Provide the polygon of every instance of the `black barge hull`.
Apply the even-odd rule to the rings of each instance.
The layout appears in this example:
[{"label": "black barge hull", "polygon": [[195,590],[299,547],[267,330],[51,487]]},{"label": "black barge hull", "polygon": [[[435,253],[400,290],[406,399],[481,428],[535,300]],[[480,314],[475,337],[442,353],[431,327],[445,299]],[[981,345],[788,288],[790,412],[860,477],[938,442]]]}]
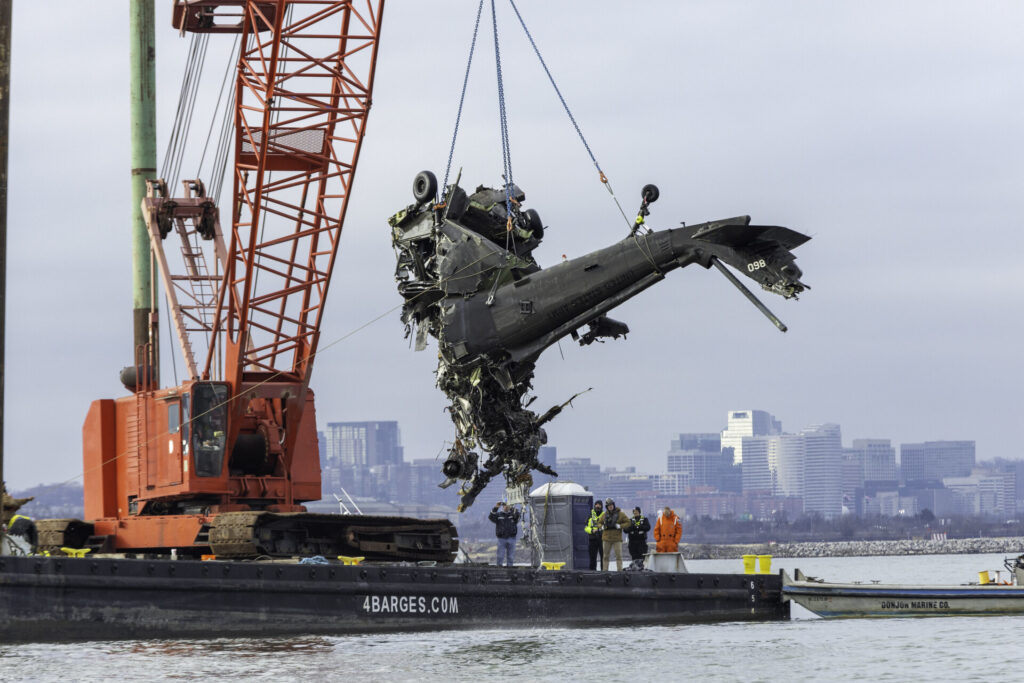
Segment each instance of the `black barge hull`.
[{"label": "black barge hull", "polygon": [[401,565],[343,566],[248,562],[30,557],[0,557],[0,640],[33,641],[200,637],[238,637],[506,627],[584,626],[780,620],[789,618],[789,604],[783,601],[780,575],[674,574],[639,572],[544,571],[452,565],[429,567]]}]

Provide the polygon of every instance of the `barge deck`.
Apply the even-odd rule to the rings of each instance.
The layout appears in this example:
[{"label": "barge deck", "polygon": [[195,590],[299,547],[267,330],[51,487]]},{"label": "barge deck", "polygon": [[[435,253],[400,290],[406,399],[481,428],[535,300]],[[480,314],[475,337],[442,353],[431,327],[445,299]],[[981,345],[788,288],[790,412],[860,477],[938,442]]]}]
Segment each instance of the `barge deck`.
[{"label": "barge deck", "polygon": [[507,627],[585,626],[782,620],[789,618],[789,606],[783,595],[780,575],[704,574],[639,572],[554,571],[463,565],[420,566],[413,564],[346,565],[266,562],[34,557],[0,557],[0,639],[11,641],[99,640],[175,637],[241,637]]}]

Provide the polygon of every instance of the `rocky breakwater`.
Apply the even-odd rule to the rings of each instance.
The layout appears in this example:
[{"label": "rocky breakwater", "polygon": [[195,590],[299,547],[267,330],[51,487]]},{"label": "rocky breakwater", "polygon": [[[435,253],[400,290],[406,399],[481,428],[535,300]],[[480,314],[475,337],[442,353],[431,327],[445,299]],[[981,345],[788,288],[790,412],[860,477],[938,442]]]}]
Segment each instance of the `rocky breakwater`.
[{"label": "rocky breakwater", "polygon": [[1006,553],[1012,555],[1024,553],[1024,537],[1004,537],[1000,538],[978,538],[935,540],[899,540],[747,544],[739,545],[713,545],[680,543],[680,549],[685,559],[737,559],[744,555],[763,554],[787,558],[867,556]]}]

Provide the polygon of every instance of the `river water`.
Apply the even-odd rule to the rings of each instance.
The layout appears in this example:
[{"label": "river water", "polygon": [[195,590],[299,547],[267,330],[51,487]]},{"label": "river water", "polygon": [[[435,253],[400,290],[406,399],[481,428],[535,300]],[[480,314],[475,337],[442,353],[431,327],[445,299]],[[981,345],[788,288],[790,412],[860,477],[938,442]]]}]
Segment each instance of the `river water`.
[{"label": "river water", "polygon": [[[498,628],[476,631],[336,637],[297,637],[272,639],[168,640],[16,645],[0,645],[0,681],[205,680],[344,681],[575,681],[762,681],[776,683],[825,680],[938,681],[995,681],[1024,673],[1024,617],[822,620],[794,604],[792,622],[618,628],[505,630]],[[799,569],[827,580],[958,584],[976,580],[979,569],[1002,569],[1003,555],[952,555],[940,556],[776,559],[773,568]],[[690,572],[739,572],[739,560],[688,561]]]}]

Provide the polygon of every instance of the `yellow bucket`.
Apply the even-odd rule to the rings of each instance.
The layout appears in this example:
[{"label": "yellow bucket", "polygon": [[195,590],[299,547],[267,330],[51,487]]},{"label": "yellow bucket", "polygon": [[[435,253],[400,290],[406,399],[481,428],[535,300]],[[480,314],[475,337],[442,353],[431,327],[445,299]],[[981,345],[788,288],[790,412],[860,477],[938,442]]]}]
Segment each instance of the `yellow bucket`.
[{"label": "yellow bucket", "polygon": [[743,555],[742,557],[744,572],[744,574],[754,574],[755,572],[756,561],[757,555]]},{"label": "yellow bucket", "polygon": [[758,555],[757,558],[759,566],[759,570],[758,573],[763,574],[771,574],[771,567],[772,555]]},{"label": "yellow bucket", "polygon": [[990,584],[991,580],[989,572],[987,571],[982,571],[978,572],[979,582],[980,585],[986,585]]}]

